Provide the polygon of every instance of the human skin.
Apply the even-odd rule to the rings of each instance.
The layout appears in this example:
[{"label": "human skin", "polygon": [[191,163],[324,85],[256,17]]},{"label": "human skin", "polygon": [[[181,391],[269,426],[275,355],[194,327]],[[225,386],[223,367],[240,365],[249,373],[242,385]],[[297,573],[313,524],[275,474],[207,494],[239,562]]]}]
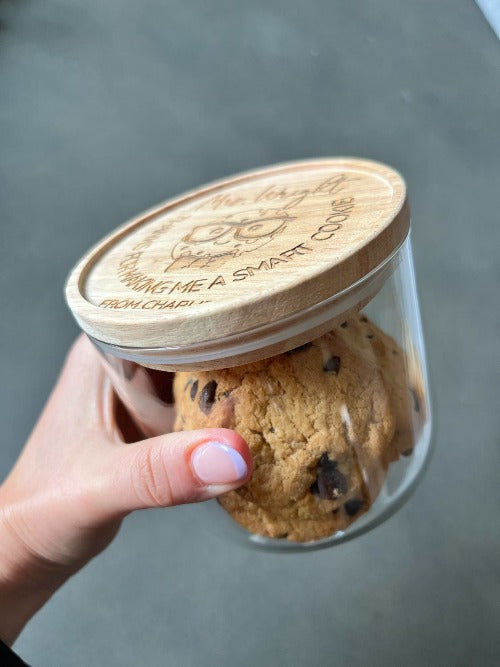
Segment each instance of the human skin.
[{"label": "human skin", "polygon": [[28,621],[66,580],[106,547],[115,536],[124,517],[132,511],[152,507],[164,507],[210,499],[244,484],[252,472],[251,454],[244,440],[234,432],[226,429],[207,429],[169,434],[127,444],[107,417],[105,410],[106,379],[98,354],[86,337],[80,336],[71,349],[56,385],[15,466],[0,487],[0,638],[10,645]]}]

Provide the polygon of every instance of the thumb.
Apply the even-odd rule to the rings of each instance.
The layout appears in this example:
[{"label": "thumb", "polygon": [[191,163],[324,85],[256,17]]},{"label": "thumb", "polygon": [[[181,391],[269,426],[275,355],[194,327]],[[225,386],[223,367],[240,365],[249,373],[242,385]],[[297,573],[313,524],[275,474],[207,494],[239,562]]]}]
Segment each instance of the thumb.
[{"label": "thumb", "polygon": [[245,441],[236,433],[227,429],[216,428],[167,434],[130,445],[125,445],[112,449],[100,490],[100,503],[106,518],[123,516],[134,510],[152,507],[165,507],[212,498],[238,487],[250,477],[252,472],[251,454]]}]

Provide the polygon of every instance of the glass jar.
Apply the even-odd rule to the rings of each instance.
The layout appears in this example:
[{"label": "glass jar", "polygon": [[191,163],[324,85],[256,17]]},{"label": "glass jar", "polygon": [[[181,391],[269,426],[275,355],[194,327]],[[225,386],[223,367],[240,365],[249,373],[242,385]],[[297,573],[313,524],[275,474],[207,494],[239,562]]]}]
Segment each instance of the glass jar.
[{"label": "glass jar", "polygon": [[256,547],[300,550],[334,545],[374,527],[398,508],[410,494],[425,467],[431,443],[431,416],[424,348],[412,258],[405,185],[400,175],[386,165],[359,159],[333,158],[289,163],[242,174],[192,191],[134,219],[96,246],[78,264],[69,277],[66,290],[68,302],[78,322],[101,351],[106,370],[121,405],[139,433],[149,436],[185,429],[224,427],[236,430],[249,444],[254,460],[254,474],[247,484],[210,504],[218,509],[206,519]]}]

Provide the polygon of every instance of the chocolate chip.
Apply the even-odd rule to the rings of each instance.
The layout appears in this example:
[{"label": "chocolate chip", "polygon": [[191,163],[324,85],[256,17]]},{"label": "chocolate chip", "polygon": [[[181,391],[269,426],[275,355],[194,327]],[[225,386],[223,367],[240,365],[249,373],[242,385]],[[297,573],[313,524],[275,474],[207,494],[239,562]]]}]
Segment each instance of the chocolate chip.
[{"label": "chocolate chip", "polygon": [[374,335],[370,333],[371,334],[367,334],[366,337],[368,339],[373,339],[374,337]]},{"label": "chocolate chip", "polygon": [[198,380],[197,380],[192,383],[190,393],[191,400],[193,400],[193,402],[195,398],[198,390]]},{"label": "chocolate chip", "polygon": [[308,342],[304,344],[290,350],[285,353],[288,355],[290,355],[298,353],[303,351],[311,347],[313,343],[309,342]]},{"label": "chocolate chip", "polygon": [[351,499],[344,504],[344,508],[346,512],[349,516],[353,516],[357,514],[362,508],[365,502],[361,499]]},{"label": "chocolate chip", "polygon": [[410,392],[413,398],[414,409],[418,414],[420,411],[420,401],[417,393],[415,389],[411,388],[410,387]]},{"label": "chocolate chip", "polygon": [[271,427],[270,430],[271,433],[275,433],[275,428],[273,427]]},{"label": "chocolate chip", "polygon": [[412,455],[413,451],[413,448],[409,448],[402,452],[402,456],[408,457]]},{"label": "chocolate chip", "polygon": [[340,326],[343,328],[346,328],[348,326],[348,322],[347,321],[343,321],[345,322],[342,322]]},{"label": "chocolate chip", "polygon": [[316,473],[317,477],[316,481],[311,485],[310,492],[316,495],[323,499],[333,500],[346,493],[348,489],[348,484],[347,479],[338,469],[337,462],[330,459],[327,453],[324,453],[319,460]]},{"label": "chocolate chip", "polygon": [[215,397],[216,393],[217,385],[216,381],[212,380],[205,385],[201,391],[200,396],[199,402],[200,408],[205,414],[209,414],[212,408],[215,401]]},{"label": "chocolate chip", "polygon": [[333,372],[338,375],[340,369],[341,361],[339,356],[331,356],[323,366],[323,371],[328,372]]},{"label": "chocolate chip", "polygon": [[360,319],[362,322],[367,323],[368,321],[367,317],[365,316],[361,316]]}]

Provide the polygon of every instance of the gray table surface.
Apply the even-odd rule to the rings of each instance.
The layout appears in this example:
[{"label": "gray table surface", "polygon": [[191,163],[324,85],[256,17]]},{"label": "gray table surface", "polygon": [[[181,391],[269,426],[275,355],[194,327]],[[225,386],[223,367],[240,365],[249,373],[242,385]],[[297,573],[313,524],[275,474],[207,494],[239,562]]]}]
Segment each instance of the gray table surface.
[{"label": "gray table surface", "polygon": [[2,0],[0,4],[0,229],[1,425],[0,476],[6,476],[40,411],[77,329],[63,301],[62,285],[69,268],[90,245],[131,215],[186,188],[235,171],[282,160],[328,154],[369,156],[395,165],[408,179],[413,212],[415,255],[436,407],[436,450],[428,474],[411,500],[390,521],[364,537],[334,549],[300,556],[250,552],[213,534],[202,507],[138,513],[126,520],[114,544],[70,581],[32,621],[15,644],[18,651],[33,665],[178,665],[183,666],[276,665],[492,665],[500,662],[499,483],[498,278],[500,159],[500,44],[474,3],[465,0],[411,1],[254,0],[248,3],[230,1]]}]

